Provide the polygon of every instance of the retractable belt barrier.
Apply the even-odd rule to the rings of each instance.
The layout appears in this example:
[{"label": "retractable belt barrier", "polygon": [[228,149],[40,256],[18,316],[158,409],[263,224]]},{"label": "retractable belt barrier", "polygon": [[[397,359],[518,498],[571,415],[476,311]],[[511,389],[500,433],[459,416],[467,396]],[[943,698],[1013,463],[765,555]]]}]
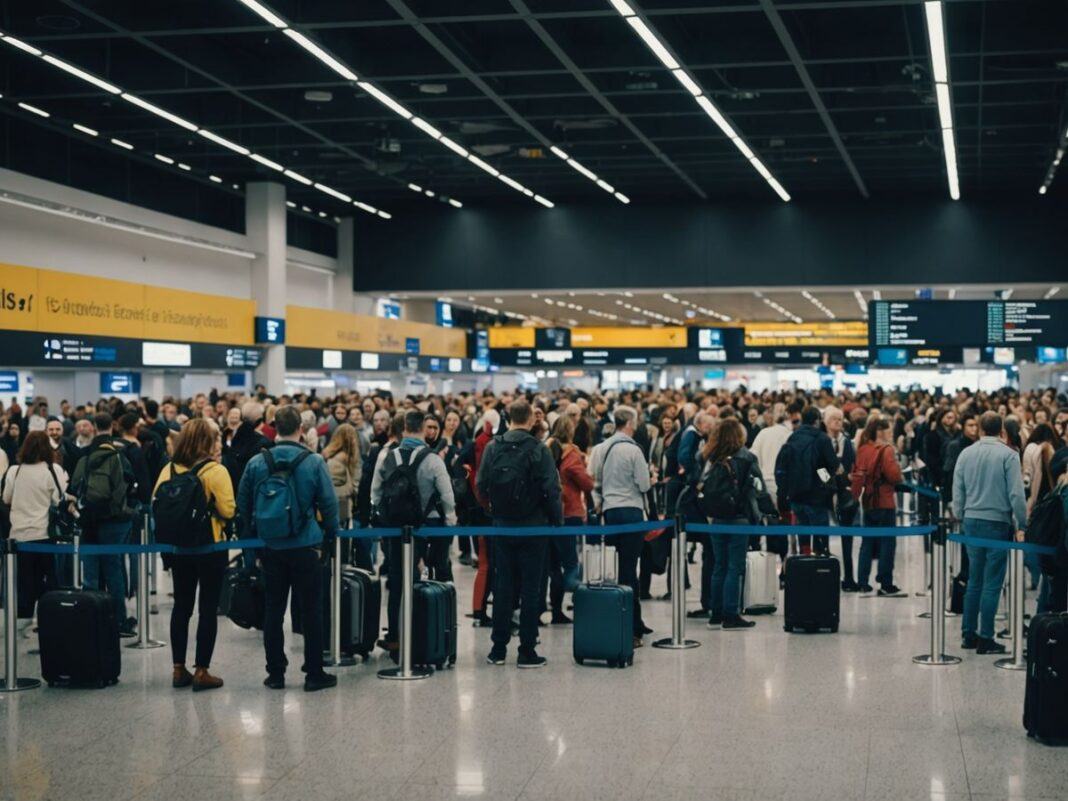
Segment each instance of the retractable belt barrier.
[{"label": "retractable belt barrier", "polygon": [[752,536],[780,536],[809,535],[887,538],[896,537],[926,536],[936,532],[937,526],[926,525],[891,527],[839,526],[773,525],[764,526],[756,525],[714,524],[687,523],[685,527],[689,533],[703,533],[725,535]]},{"label": "retractable belt barrier", "polygon": [[1044,555],[1054,555],[1057,551],[1056,546],[1043,546],[1031,543],[1022,543],[1011,540],[999,540],[983,538],[960,534],[949,534],[948,540],[962,544],[999,550],[1009,550]]}]

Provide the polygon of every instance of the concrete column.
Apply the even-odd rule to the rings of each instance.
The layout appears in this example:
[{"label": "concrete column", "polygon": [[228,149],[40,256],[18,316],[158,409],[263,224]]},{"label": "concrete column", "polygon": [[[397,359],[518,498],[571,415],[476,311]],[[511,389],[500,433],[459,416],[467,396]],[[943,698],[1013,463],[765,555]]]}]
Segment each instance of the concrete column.
[{"label": "concrete column", "polygon": [[[257,303],[257,313],[262,316],[284,317],[286,301],[286,197],[284,185],[270,182],[255,182],[246,185],[246,234],[251,250],[258,254],[252,262],[251,277],[251,296]],[[270,394],[284,393],[285,365],[285,345],[277,345],[265,348],[263,360],[255,372],[255,382],[264,384]]]},{"label": "concrete column", "polygon": [[352,217],[342,218],[337,230],[337,270],[332,280],[332,305],[335,310],[350,313],[355,311],[353,286],[354,254],[354,222]]}]

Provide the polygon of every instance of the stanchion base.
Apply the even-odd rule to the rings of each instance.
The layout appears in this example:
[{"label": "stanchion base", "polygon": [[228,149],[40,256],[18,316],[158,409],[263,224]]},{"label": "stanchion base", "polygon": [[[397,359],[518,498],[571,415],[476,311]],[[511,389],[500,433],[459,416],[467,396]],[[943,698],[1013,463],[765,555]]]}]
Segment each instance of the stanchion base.
[{"label": "stanchion base", "polygon": [[954,618],[959,616],[959,614],[955,612],[950,611],[947,609],[944,613],[944,617],[949,618]]},{"label": "stanchion base", "polygon": [[955,665],[961,663],[962,658],[945,654],[939,655],[934,655],[926,654],[913,657],[913,662],[917,664],[931,666]]},{"label": "stanchion base", "polygon": [[424,679],[429,677],[434,671],[428,668],[412,667],[409,673],[405,675],[402,667],[396,667],[379,671],[377,675],[379,679],[390,680],[407,681]]},{"label": "stanchion base", "polygon": [[693,640],[685,639],[677,643],[671,638],[663,638],[652,643],[653,648],[676,650],[692,649],[701,646],[700,642]]},{"label": "stanchion base", "polygon": [[1026,662],[1017,663],[1012,657],[997,659],[994,663],[995,667],[1006,670],[1021,671],[1026,670],[1027,666]]},{"label": "stanchion base", "polygon": [[15,692],[37,688],[41,686],[41,681],[37,679],[16,677],[14,681],[14,686],[8,686],[6,682],[0,685],[0,693],[8,693]]},{"label": "stanchion base", "polygon": [[166,642],[150,639],[146,641],[136,641],[125,646],[127,648],[138,650],[148,650],[160,648],[166,646]]},{"label": "stanchion base", "polygon": [[341,656],[338,660],[334,660],[328,657],[324,657],[323,662],[323,667],[346,667],[356,665],[357,661],[354,657],[348,656]]},{"label": "stanchion base", "polygon": [[929,597],[930,594],[929,591],[921,591],[919,592],[915,592],[913,593],[914,597]]},{"label": "stanchion base", "polygon": [[921,619],[930,619],[931,617],[931,612],[927,611],[918,614],[917,617]]}]

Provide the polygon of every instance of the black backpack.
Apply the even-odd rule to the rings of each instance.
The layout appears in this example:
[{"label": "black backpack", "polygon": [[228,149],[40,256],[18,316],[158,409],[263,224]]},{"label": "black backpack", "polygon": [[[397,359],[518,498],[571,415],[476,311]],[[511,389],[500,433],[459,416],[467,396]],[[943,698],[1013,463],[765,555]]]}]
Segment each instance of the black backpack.
[{"label": "black backpack", "polygon": [[503,519],[519,519],[532,516],[540,507],[542,499],[540,492],[536,492],[533,483],[534,451],[542,444],[532,436],[512,441],[506,440],[502,434],[494,438],[493,461],[485,467],[490,470],[487,494],[492,516]]},{"label": "black backpack", "polygon": [[386,454],[381,483],[381,492],[377,510],[377,525],[386,527],[421,526],[425,521],[428,513],[435,506],[436,498],[430,498],[424,507],[420,495],[417,476],[420,465],[432,453],[427,447],[413,448],[400,447]]},{"label": "black backpack", "polygon": [[744,464],[740,470],[735,464],[733,459],[728,459],[706,464],[696,486],[697,505],[706,517],[723,520],[729,520],[744,517],[744,483],[748,476],[748,470]]},{"label": "black backpack", "polygon": [[185,472],[176,473],[173,462],[169,467],[169,478],[159,485],[152,502],[152,507],[155,524],[155,538],[158,543],[187,548],[211,544],[214,540],[212,525],[212,513],[198,473],[211,461],[206,459]]},{"label": "black backpack", "polygon": [[1037,501],[1033,508],[1025,530],[1025,539],[1027,543],[1049,547],[1058,547],[1065,541],[1065,532],[1064,499],[1059,491],[1050,491]]},{"label": "black backpack", "polygon": [[122,490],[127,499],[127,507],[136,499],[137,484],[130,462],[118,446],[113,444],[109,449],[98,445],[90,448],[82,458],[86,462],[78,484],[74,489],[79,518],[82,525],[102,522],[113,517],[112,500],[113,496],[107,464],[111,458],[118,458],[121,469]]}]

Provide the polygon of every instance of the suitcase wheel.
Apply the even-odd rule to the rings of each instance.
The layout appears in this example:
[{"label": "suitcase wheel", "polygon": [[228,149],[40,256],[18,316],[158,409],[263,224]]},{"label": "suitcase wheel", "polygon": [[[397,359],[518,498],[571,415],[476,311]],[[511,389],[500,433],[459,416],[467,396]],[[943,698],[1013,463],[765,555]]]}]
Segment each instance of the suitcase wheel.
[{"label": "suitcase wheel", "polygon": [[813,627],[806,627],[805,629],[806,633],[813,634],[811,633],[815,633],[819,630],[818,629]]},{"label": "suitcase wheel", "polygon": [[585,660],[581,657],[575,657],[574,660],[577,664],[581,666],[584,665]]},{"label": "suitcase wheel", "polygon": [[839,629],[839,628],[838,624],[835,624],[831,626],[830,631],[832,633],[837,633]]},{"label": "suitcase wheel", "polygon": [[439,662],[434,664],[434,666],[437,671],[441,671],[445,669],[446,662]]},{"label": "suitcase wheel", "polygon": [[608,660],[606,665],[610,668],[616,668],[618,663],[614,660]]},{"label": "suitcase wheel", "polygon": [[783,629],[786,633],[787,632],[793,633],[793,627],[788,625],[784,625]]},{"label": "suitcase wheel", "polygon": [[455,665],[456,661],[456,657],[457,656],[453,655],[449,657],[448,663],[450,667]]},{"label": "suitcase wheel", "polygon": [[50,688],[55,688],[57,685],[55,681],[48,681],[46,685]]}]

